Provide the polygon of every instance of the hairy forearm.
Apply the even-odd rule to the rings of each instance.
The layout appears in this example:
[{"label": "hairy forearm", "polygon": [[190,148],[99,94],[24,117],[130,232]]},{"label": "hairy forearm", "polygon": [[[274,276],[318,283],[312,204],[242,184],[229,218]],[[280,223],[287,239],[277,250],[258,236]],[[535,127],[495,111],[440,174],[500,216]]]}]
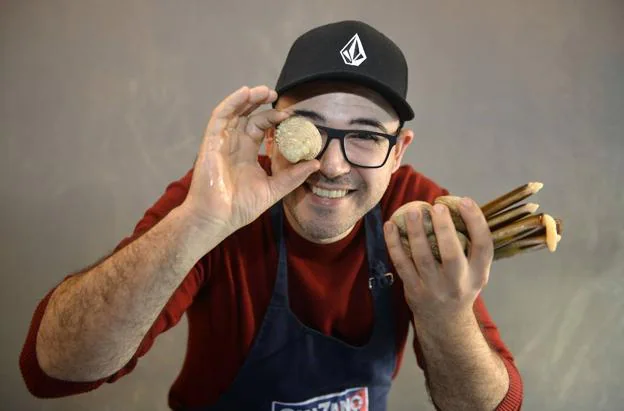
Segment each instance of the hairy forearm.
[{"label": "hairy forearm", "polygon": [[145,335],[175,290],[199,259],[223,240],[225,233],[217,226],[200,226],[190,219],[182,208],[178,207],[172,211],[149,231],[96,266],[63,282],[52,294],[43,317],[37,337],[36,352],[41,368],[50,376],[61,379],[75,381],[90,381],[109,376],[121,368],[131,359]]},{"label": "hairy forearm", "polygon": [[419,321],[415,318],[416,331],[421,345],[427,366],[427,383],[433,401],[440,410],[468,409],[493,411],[506,395],[509,385],[509,377],[505,366],[498,354],[491,349],[484,337],[473,313],[469,312],[450,321],[439,321],[435,320]]}]

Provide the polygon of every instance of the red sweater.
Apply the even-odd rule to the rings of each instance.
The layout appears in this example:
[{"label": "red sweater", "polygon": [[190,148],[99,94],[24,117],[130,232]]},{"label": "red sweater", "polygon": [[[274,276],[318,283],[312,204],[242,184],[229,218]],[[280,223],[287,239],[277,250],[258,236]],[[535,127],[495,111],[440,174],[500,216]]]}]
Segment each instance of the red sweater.
[{"label": "red sweater", "polygon": [[[36,308],[20,358],[20,367],[26,384],[31,394],[42,398],[66,396],[94,390],[105,382],[112,383],[133,370],[140,358],[148,352],[156,337],[177,324],[184,313],[188,315],[189,333],[186,357],[181,371],[169,393],[169,406],[199,406],[214,403],[232,382],[241,366],[257,332],[270,299],[277,269],[277,251],[272,232],[269,213],[264,213],[260,218],[233,234],[196,264],[175,292],[145,337],[131,361],[115,374],[97,381],[80,383],[63,381],[48,376],[40,369],[35,352],[36,335],[52,289]],[[363,224],[359,223],[346,238],[327,246],[310,243],[295,233],[285,218],[284,225],[288,254],[290,300],[293,312],[307,325],[329,335],[333,335],[353,344],[364,343],[372,329],[372,303],[367,284],[368,277]],[[381,202],[384,222],[401,204],[416,200],[432,202],[435,198],[448,192],[408,166],[402,166],[393,176]],[[503,359],[510,376],[510,389],[497,410],[519,410],[522,401],[523,385],[511,354],[503,342],[480,297],[475,302],[475,312],[487,340]],[[149,229],[185,199],[191,181],[192,169],[181,179],[169,185],[162,196],[146,213],[136,226],[133,234],[119,242],[117,251]],[[398,354],[395,375],[399,371],[412,314],[405,303],[401,282],[399,278],[394,286]],[[426,366],[418,341],[414,338],[413,345],[419,366],[425,371]],[[265,170],[270,171],[269,160],[262,155],[259,159]]]}]

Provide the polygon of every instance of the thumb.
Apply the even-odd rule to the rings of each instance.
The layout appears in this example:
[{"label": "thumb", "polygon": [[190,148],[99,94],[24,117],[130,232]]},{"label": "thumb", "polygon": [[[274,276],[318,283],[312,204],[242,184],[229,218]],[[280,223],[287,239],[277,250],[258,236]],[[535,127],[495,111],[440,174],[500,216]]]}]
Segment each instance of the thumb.
[{"label": "thumb", "polygon": [[272,200],[277,201],[285,196],[302,184],[309,176],[320,168],[320,162],[314,159],[312,160],[298,163],[278,172],[269,178],[269,187],[274,199]]}]

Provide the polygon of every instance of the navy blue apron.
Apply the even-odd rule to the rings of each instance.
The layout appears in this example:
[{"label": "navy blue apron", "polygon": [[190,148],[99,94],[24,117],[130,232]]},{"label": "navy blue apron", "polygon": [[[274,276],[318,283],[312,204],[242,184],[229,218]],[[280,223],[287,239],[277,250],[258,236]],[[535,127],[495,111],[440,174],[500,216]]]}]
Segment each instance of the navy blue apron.
[{"label": "navy blue apron", "polygon": [[246,411],[250,410],[281,411],[325,410],[329,411],[356,410],[385,410],[396,361],[395,327],[392,306],[392,276],[388,274],[387,254],[382,229],[381,209],[378,205],[365,216],[366,247],[370,274],[369,285],[374,303],[374,328],[369,340],[364,346],[352,346],[334,337],[325,335],[301,323],[290,309],[288,294],[287,253],[283,234],[283,204],[279,202],[271,208],[271,218],[279,250],[277,276],[271,301],[258,334],[242,367],[233,383],[214,405],[193,409],[193,411]]}]

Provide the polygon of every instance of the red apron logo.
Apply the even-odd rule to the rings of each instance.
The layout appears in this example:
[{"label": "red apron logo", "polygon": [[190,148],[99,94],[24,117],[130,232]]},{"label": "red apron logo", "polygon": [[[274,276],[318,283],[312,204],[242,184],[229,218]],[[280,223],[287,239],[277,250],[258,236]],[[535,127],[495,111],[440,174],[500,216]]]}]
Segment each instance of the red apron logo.
[{"label": "red apron logo", "polygon": [[302,402],[293,403],[289,403],[274,401],[272,405],[272,411],[369,411],[368,400],[368,388],[363,387],[345,390],[341,392],[321,396],[309,399]]}]

